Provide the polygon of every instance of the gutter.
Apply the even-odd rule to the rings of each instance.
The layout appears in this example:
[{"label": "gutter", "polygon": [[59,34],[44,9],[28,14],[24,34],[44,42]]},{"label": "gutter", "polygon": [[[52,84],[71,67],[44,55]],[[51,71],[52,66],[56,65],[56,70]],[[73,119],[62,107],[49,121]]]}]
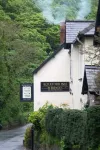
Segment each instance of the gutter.
[{"label": "gutter", "polygon": [[89,93],[96,96],[100,96],[100,91],[89,91]]},{"label": "gutter", "polygon": [[81,42],[78,36],[76,39],[76,41],[78,41],[83,47],[84,43],[83,45],[82,40]]}]

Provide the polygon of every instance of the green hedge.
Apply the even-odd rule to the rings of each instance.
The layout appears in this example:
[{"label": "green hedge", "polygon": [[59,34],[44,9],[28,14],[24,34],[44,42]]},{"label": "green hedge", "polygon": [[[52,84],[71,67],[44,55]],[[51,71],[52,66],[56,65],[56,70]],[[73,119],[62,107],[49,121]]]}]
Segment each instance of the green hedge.
[{"label": "green hedge", "polygon": [[84,138],[86,134],[86,116],[87,116],[86,112],[85,112],[78,110],[65,110],[57,108],[54,109],[50,110],[49,110],[46,116],[46,128],[47,132],[53,136],[54,136],[60,139],[61,141],[63,138],[65,144],[65,148],[68,148],[73,149],[71,148],[78,146],[76,147],[80,147],[79,148],[83,146],[85,142],[84,139]]},{"label": "green hedge", "polygon": [[[46,117],[46,123],[45,121],[46,125],[46,129],[48,132],[49,133],[53,136],[56,137],[58,132],[57,131],[58,129],[60,133],[61,130],[60,128],[61,126],[59,128],[60,123],[58,122],[61,122],[61,117],[60,117],[63,111],[63,109],[59,108],[54,108],[56,109],[52,109],[48,110]],[[57,136],[59,137],[61,133]]]},{"label": "green hedge", "polygon": [[94,149],[98,150],[100,145],[100,106],[94,106],[87,109],[87,114],[88,120],[87,118],[88,133],[88,144],[91,149],[96,150]]},{"label": "green hedge", "polygon": [[[28,119],[30,123],[31,122],[33,124],[34,128],[34,136],[35,148],[37,149],[42,148],[40,149],[44,148],[42,149],[48,149],[48,147],[51,147],[56,145],[57,147],[57,144],[59,148],[60,143],[58,139],[48,134],[45,128],[45,118],[47,111],[47,110],[51,110],[53,107],[53,106],[48,104],[47,102],[44,106],[37,111],[33,112],[30,114]],[[31,128],[28,128],[26,131],[24,139],[24,143],[25,147],[30,148],[31,146],[31,136],[30,131],[31,133]]]},{"label": "green hedge", "polygon": [[58,138],[63,144],[63,150],[71,150],[75,149],[80,150],[99,150],[100,142],[100,106],[92,106],[94,107],[89,107],[86,111],[84,110],[74,110],[68,109],[55,108],[48,110],[47,114],[46,115],[45,127],[47,132],[54,137]]},{"label": "green hedge", "polygon": [[[39,147],[45,147],[45,149],[47,149],[49,145],[49,147],[56,145],[62,150],[100,150],[100,106],[94,106],[90,107],[85,110],[75,110],[69,109],[55,108],[50,105],[46,104],[40,109],[36,112],[32,112],[29,117],[29,121],[34,124],[35,134],[35,145]],[[30,147],[30,129],[27,129],[27,131],[25,135],[25,139],[24,143],[26,147]]]}]

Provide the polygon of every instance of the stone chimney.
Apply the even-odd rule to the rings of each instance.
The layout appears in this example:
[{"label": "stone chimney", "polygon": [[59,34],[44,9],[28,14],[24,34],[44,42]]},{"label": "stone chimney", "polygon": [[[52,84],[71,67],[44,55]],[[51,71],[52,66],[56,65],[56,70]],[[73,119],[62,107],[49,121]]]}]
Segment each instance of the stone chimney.
[{"label": "stone chimney", "polygon": [[60,44],[64,43],[66,38],[65,39],[66,35],[66,23],[65,22],[61,22],[60,25]]}]

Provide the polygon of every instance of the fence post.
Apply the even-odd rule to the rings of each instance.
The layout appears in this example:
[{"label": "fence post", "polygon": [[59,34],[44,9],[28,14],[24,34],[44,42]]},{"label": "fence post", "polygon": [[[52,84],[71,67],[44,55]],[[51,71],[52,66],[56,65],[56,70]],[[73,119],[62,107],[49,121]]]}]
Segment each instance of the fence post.
[{"label": "fence post", "polygon": [[32,124],[31,132],[32,138],[31,136],[32,140],[32,145],[31,143],[32,147],[32,150],[34,150],[34,126]]},{"label": "fence post", "polygon": [[2,125],[0,123],[0,130],[2,130]]}]

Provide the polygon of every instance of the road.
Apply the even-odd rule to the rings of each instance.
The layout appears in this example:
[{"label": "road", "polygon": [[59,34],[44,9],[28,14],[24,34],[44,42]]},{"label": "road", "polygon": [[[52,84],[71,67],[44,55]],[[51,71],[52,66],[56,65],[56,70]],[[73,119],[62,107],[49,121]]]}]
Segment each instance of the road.
[{"label": "road", "polygon": [[16,129],[4,131],[0,131],[0,150],[26,150],[23,146],[23,144],[24,134],[27,127],[31,125],[27,125]]}]

